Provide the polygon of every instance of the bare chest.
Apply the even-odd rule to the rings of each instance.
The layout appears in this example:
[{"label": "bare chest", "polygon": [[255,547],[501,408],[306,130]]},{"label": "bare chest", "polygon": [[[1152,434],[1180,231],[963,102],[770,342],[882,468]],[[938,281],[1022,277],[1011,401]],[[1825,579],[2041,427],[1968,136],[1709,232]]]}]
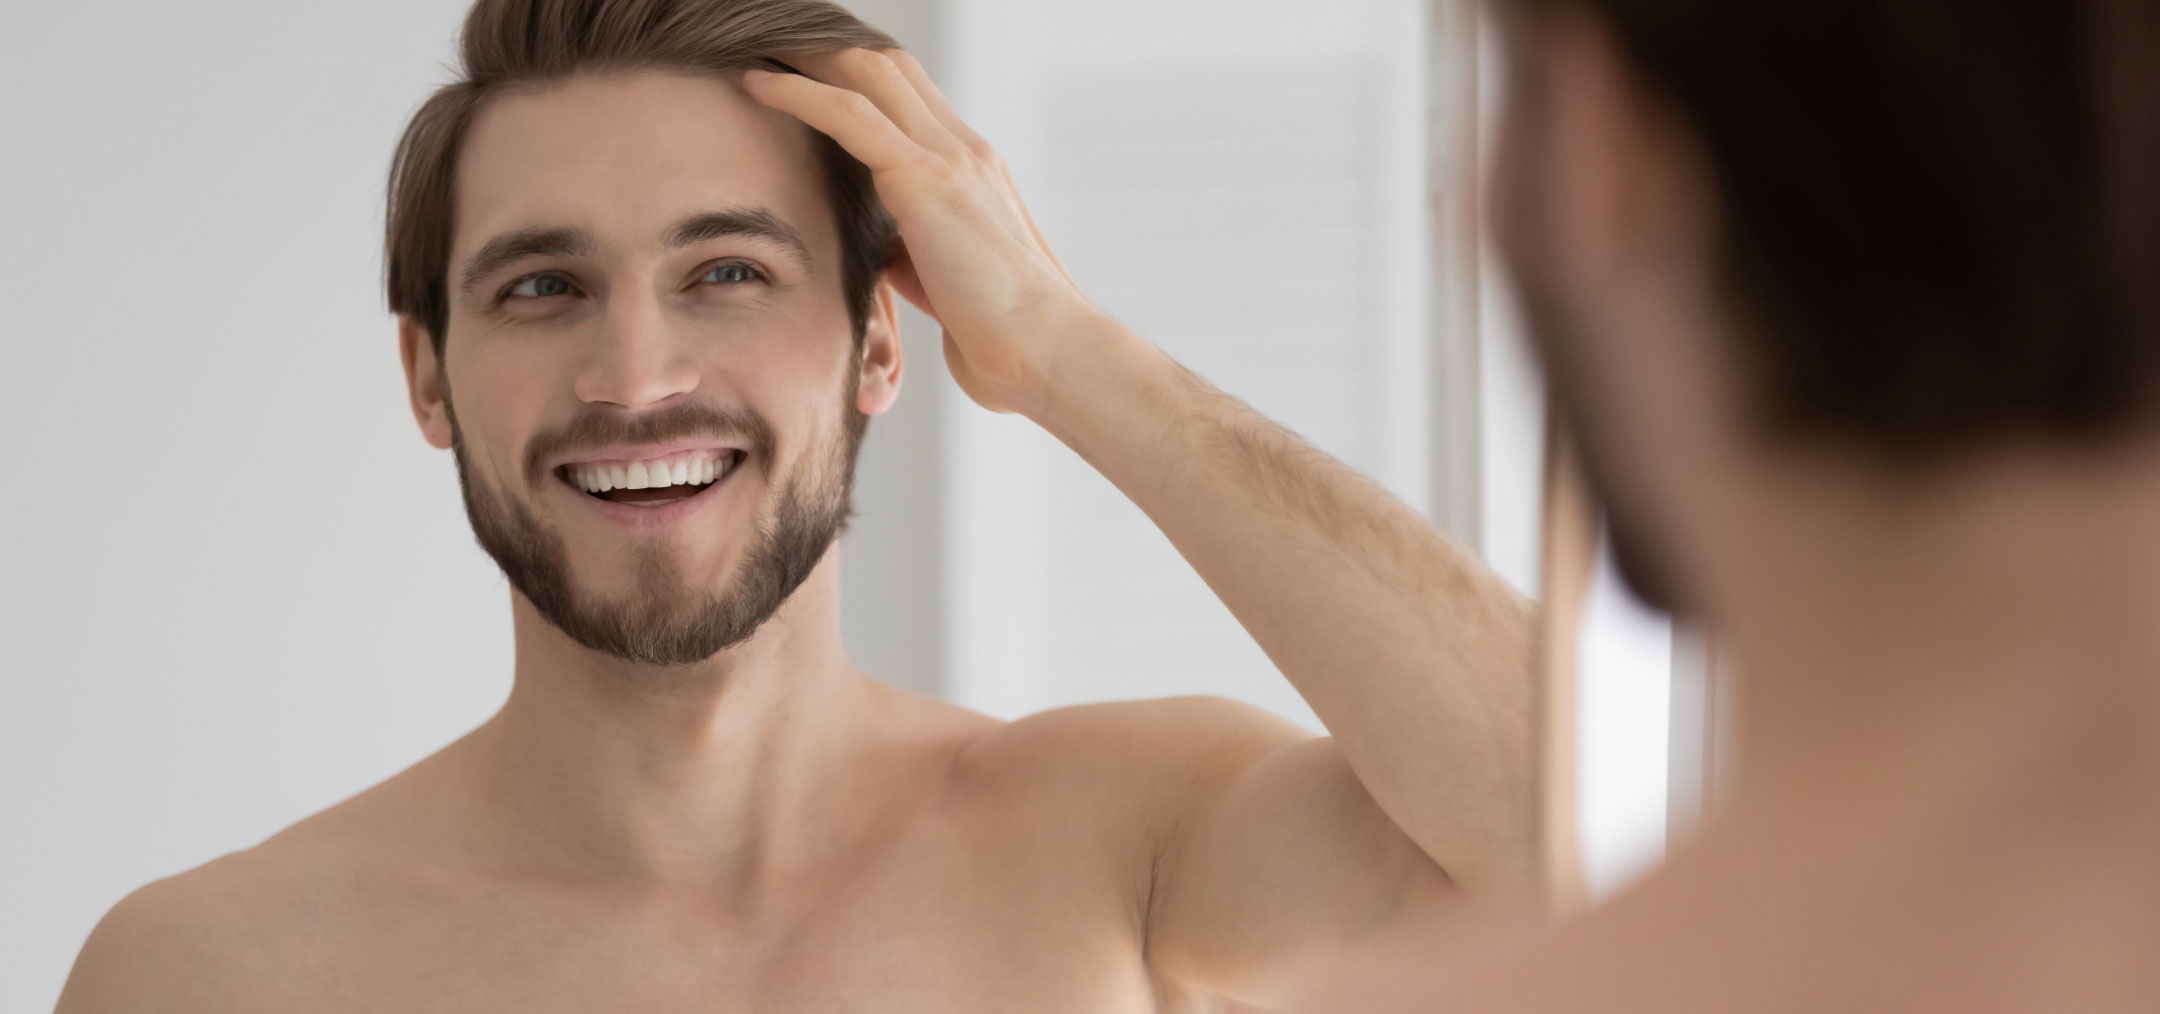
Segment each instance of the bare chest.
[{"label": "bare chest", "polygon": [[752,1011],[798,1014],[845,1011],[932,1012],[1088,1011],[1094,1014],[1178,1009],[1159,995],[1146,970],[1129,912],[1113,888],[1077,864],[946,853],[896,856],[846,881],[805,910],[771,918],[724,913],[698,903],[608,906],[543,891],[436,885],[436,891],[388,891],[325,917],[295,942],[289,980],[276,989],[278,1009],[433,1012]]}]

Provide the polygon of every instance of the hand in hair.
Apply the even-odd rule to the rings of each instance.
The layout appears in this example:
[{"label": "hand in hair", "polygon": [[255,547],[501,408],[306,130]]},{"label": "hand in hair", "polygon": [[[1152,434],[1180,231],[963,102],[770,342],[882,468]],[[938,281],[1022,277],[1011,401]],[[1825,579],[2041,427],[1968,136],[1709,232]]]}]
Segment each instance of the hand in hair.
[{"label": "hand in hair", "polygon": [[1031,221],[997,155],[960,121],[906,54],[853,50],[797,62],[809,75],[752,75],[749,94],[825,132],[869,167],[913,260],[892,277],[945,326],[947,359],[963,389],[988,408],[1024,413],[1102,473],[1153,520],[1311,706],[1333,737],[1314,740],[1293,726],[1203,702],[1153,710],[1161,735],[1195,749],[1194,775],[1160,811],[1135,801],[1136,812],[1161,814],[1140,897],[1144,948],[1152,973],[1270,1009],[1335,1009],[1342,985],[1382,964],[1421,968],[1478,920],[1532,908],[1538,893],[1536,794],[1528,765],[1534,728],[1528,672],[1535,626],[1529,604],[1469,552],[1382,488],[1212,386],[1092,307],[1059,265]]},{"label": "hand in hair", "polygon": [[752,97],[830,136],[871,170],[880,197],[897,222],[904,246],[888,276],[901,294],[943,325],[947,363],[964,392],[984,407],[1001,412],[1027,412],[1037,405],[1055,369],[1056,336],[1085,333],[1077,326],[1099,315],[1051,252],[1020,198],[1000,155],[961,120],[915,59],[904,51],[851,50],[789,59],[809,76],[750,70],[742,83]]}]

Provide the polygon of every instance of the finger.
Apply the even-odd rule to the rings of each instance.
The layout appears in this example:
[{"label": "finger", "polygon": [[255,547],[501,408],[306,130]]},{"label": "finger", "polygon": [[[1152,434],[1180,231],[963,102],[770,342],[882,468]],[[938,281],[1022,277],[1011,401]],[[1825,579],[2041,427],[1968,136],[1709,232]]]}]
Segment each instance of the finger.
[{"label": "finger", "polygon": [[958,155],[965,147],[933,112],[893,59],[883,52],[865,49],[851,49],[830,53],[808,54],[791,58],[796,65],[818,80],[866,95],[899,128],[924,148],[947,156]]},{"label": "finger", "polygon": [[993,412],[1004,414],[1013,413],[1015,409],[999,400],[989,391],[978,386],[976,374],[969,365],[965,355],[949,330],[943,330],[942,335],[943,352],[949,372],[965,394],[981,406]]},{"label": "finger", "polygon": [[990,158],[994,153],[989,144],[962,119],[916,58],[904,50],[884,51],[918,94],[925,105],[950,133],[978,155]]},{"label": "finger", "polygon": [[905,50],[884,51],[922,98],[923,102],[950,132],[978,156],[996,165],[1004,177],[1007,192],[1021,219],[1027,224],[1035,241],[1068,283],[1072,281],[1069,273],[1049,245],[1025,204],[1018,199],[1018,191],[1012,180],[1009,167],[993,148],[960,117],[917,59]]},{"label": "finger", "polygon": [[754,70],[744,72],[743,87],[758,102],[790,114],[839,143],[843,149],[877,173],[901,169],[921,163],[929,153],[896,125],[867,96],[801,75]]}]

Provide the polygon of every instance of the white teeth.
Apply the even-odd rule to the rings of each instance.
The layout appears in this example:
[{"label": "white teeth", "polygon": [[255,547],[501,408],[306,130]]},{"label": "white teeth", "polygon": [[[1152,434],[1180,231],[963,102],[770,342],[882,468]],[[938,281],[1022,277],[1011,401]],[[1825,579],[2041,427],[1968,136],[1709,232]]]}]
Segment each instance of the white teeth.
[{"label": "white teeth", "polygon": [[717,454],[700,453],[673,459],[617,464],[576,465],[569,468],[565,475],[575,486],[591,493],[601,493],[619,489],[663,488],[676,485],[699,486],[714,482],[723,477],[735,466],[735,453],[722,451]]}]

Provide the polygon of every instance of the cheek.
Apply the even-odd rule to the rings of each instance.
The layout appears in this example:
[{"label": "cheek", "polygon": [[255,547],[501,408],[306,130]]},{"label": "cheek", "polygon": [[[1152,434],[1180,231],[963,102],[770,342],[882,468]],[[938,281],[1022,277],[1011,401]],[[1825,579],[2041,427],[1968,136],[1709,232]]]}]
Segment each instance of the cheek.
[{"label": "cheek", "polygon": [[447,381],[466,458],[471,467],[482,470],[496,487],[524,490],[521,455],[526,441],[541,429],[547,392],[567,389],[567,380],[550,373],[550,365],[529,356],[505,355],[488,343],[470,342],[462,350],[454,338],[445,360]]},{"label": "cheek", "polygon": [[823,369],[813,375],[795,378],[784,390],[776,384],[768,387],[762,396],[752,400],[749,406],[770,424],[775,442],[776,468],[782,478],[801,476],[814,469],[823,468],[830,446],[842,436],[843,417],[842,377]]},{"label": "cheek", "polygon": [[720,342],[714,347],[708,366],[722,375],[722,390],[737,393],[777,426],[815,417],[841,400],[841,390],[848,377],[854,346],[851,329],[844,311],[836,306],[831,312],[806,313],[765,322],[749,340]]}]

